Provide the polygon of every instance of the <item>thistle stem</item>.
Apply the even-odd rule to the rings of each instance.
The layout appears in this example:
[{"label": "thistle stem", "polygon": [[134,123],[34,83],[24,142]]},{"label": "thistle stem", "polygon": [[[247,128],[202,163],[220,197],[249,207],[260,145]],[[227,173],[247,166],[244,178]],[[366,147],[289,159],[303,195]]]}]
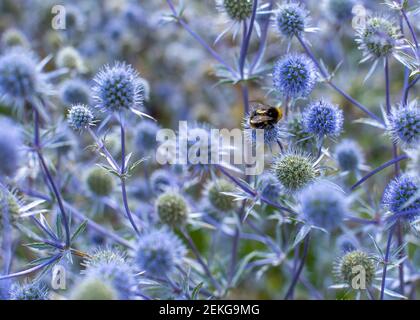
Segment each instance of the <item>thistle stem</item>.
[{"label": "thistle stem", "polygon": [[232,75],[236,75],[236,72],[225,62],[223,58],[204,41],[196,32],[192,30],[186,22],[180,17],[179,17],[172,0],[167,0],[167,2],[174,16],[183,28],[198,42],[220,63],[226,67],[231,73]]},{"label": "thistle stem", "polygon": [[300,264],[293,278],[290,286],[285,296],[285,300],[287,300],[293,297],[294,290],[304,266],[305,261],[307,256],[309,245],[309,241],[310,237],[309,233],[305,236],[303,253]]},{"label": "thistle stem", "polygon": [[40,140],[39,125],[40,124],[39,119],[39,113],[35,107],[33,112],[34,116],[34,147],[38,156],[41,165],[42,171],[47,179],[52,190],[56,198],[62,217],[62,222],[65,229],[66,247],[69,248],[70,246],[70,230],[69,226],[68,219],[63,203],[62,199],[61,194],[54,181],[46,163],[42,153],[42,149]]},{"label": "thistle stem", "polygon": [[125,143],[125,132],[124,125],[123,121],[120,121],[120,125],[121,147],[121,158],[122,156],[120,172],[121,187],[123,203],[126,213],[127,217],[136,233],[139,235],[140,233],[135,223],[131,212],[129,208],[126,188],[125,179],[126,170],[125,166],[126,158],[125,154],[126,150]]},{"label": "thistle stem", "polygon": [[384,296],[385,285],[387,270],[388,262],[390,253],[390,249],[393,235],[396,224],[394,224],[389,231],[386,250],[384,260],[384,264],[382,277],[381,288],[380,296],[380,300],[383,300]]},{"label": "thistle stem", "polygon": [[299,35],[297,38],[306,53],[313,62],[321,74],[326,80],[327,84],[328,84],[336,91],[351,103],[380,123],[384,125],[384,121],[376,115],[370,111],[364,106],[359,102],[350,96],[333,83],[328,74],[321,65],[316,58],[310,49]]}]

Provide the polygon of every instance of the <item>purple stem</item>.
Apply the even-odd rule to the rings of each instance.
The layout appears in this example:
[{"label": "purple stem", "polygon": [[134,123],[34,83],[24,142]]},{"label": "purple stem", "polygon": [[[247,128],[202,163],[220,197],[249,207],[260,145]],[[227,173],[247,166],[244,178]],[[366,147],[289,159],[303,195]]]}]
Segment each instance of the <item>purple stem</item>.
[{"label": "purple stem", "polygon": [[389,231],[386,250],[384,259],[384,263],[382,279],[381,285],[380,300],[383,300],[384,296],[385,282],[386,278],[387,268],[390,252],[390,249],[393,235],[396,224],[394,224]]},{"label": "purple stem", "polygon": [[66,247],[69,248],[70,246],[70,230],[68,222],[68,218],[65,210],[60,192],[57,187],[47,166],[41,150],[41,147],[39,131],[39,114],[35,107],[34,110],[34,146],[40,162],[41,166],[43,170],[42,171],[45,175],[55,196],[61,212],[62,216],[62,222],[64,226],[65,230],[66,242]]},{"label": "purple stem", "polygon": [[[270,23],[270,17],[266,17],[266,20],[262,28],[261,38],[260,41],[260,45],[257,53],[250,68],[250,69],[249,73],[252,74],[253,70],[257,67],[258,67],[264,55],[266,48],[267,39],[268,31]],[[271,11],[273,4],[274,0],[270,0],[270,3],[268,8],[267,11]]]},{"label": "purple stem", "polygon": [[368,173],[367,175],[362,178],[355,184],[351,187],[351,190],[354,190],[356,188],[371,177],[377,173],[390,166],[396,163],[397,162],[407,159],[409,157],[406,155],[401,155],[396,158],[390,160],[386,162],[377,168]]},{"label": "purple stem", "polygon": [[50,259],[36,266],[26,270],[15,273],[2,276],[0,276],[0,280],[4,280],[22,276],[32,273],[38,270],[42,269],[47,266],[53,263],[59,259],[60,257],[61,259],[62,253],[54,255],[51,259]]},{"label": "purple stem", "polygon": [[232,75],[236,75],[236,72],[225,62],[223,58],[206,43],[197,33],[193,31],[183,19],[179,17],[177,13],[173,3],[172,0],[167,0],[167,2],[173,14],[177,19],[177,20],[185,30],[209,52],[216,60],[227,68],[232,74]]},{"label": "purple stem", "polygon": [[418,55],[419,46],[416,34],[408,18],[404,9],[401,9],[401,12],[404,19],[409,29],[415,45],[417,50],[417,57]]},{"label": "purple stem", "polygon": [[124,175],[126,174],[125,161],[126,160],[125,155],[125,131],[123,121],[120,121],[121,146],[121,152],[122,156],[120,174],[121,183],[122,197],[124,206],[126,213],[127,216],[132,226],[137,234],[139,235],[140,233],[133,219],[132,214],[129,208],[128,203],[126,188],[125,179]]},{"label": "purple stem", "polygon": [[364,112],[377,121],[382,124],[384,124],[384,121],[376,115],[370,111],[364,106],[346,93],[342,90],[329,79],[329,75],[328,74],[321,65],[315,57],[312,52],[302,39],[301,37],[297,35],[297,38],[300,43],[307,54],[314,63],[321,74],[326,80],[329,85],[340,94],[350,102]]},{"label": "purple stem", "polygon": [[308,233],[305,238],[304,243],[304,250],[300,265],[299,266],[296,273],[295,273],[290,286],[285,296],[285,300],[287,300],[293,297],[294,290],[304,266],[305,261],[307,256],[309,245],[310,234]]}]

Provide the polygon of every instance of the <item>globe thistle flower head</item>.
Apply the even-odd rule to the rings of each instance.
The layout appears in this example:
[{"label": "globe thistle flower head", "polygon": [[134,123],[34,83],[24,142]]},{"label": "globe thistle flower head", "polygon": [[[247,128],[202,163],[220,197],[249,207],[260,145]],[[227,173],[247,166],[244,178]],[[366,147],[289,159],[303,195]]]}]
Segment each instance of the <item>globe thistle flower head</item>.
[{"label": "globe thistle flower head", "polygon": [[27,38],[20,30],[12,28],[5,30],[1,38],[1,43],[4,47],[8,48],[17,47],[29,48],[29,42]]},{"label": "globe thistle flower head", "polygon": [[273,175],[284,189],[286,192],[294,192],[299,191],[315,180],[318,175],[318,170],[313,160],[309,156],[297,151],[289,151],[280,155],[274,160],[272,167],[272,173]]},{"label": "globe thistle flower head", "polygon": [[85,69],[83,60],[80,54],[75,48],[71,47],[65,47],[61,49],[60,49],[57,55],[55,60],[56,64],[59,68],[67,68],[71,70],[75,70],[81,72],[83,72]]},{"label": "globe thistle flower head", "polygon": [[418,176],[405,174],[394,179],[389,183],[384,192],[382,203],[385,209],[389,210],[393,214],[403,213],[407,213],[407,215],[403,215],[404,219],[411,220],[413,217],[420,216],[420,200],[418,196],[419,186],[419,181]]},{"label": "globe thistle flower head", "polygon": [[[22,205],[20,200],[16,194],[8,189],[4,187],[0,187],[0,232],[3,232],[3,229],[6,222],[12,226],[16,226],[20,215],[20,209]],[[7,219],[3,216],[7,213]]]},{"label": "globe thistle flower head", "polygon": [[281,35],[287,38],[291,38],[294,36],[300,36],[305,30],[307,23],[308,16],[308,12],[296,2],[291,2],[279,6],[275,13],[274,22],[274,26],[278,31]]},{"label": "globe thistle flower head", "polygon": [[232,20],[240,22],[247,19],[251,17],[253,6],[253,0],[216,0],[216,4],[219,11],[225,13]]},{"label": "globe thistle flower head", "polygon": [[113,192],[114,188],[114,181],[110,174],[100,167],[96,167],[89,171],[86,181],[89,190],[95,195],[99,197],[104,197],[109,195]]},{"label": "globe thistle flower head", "polygon": [[100,250],[84,263],[87,267],[84,272],[88,278],[89,277],[99,279],[110,284],[117,294],[119,300],[129,300],[133,295],[133,291],[137,284],[136,276],[135,272],[130,265],[126,262],[124,258],[118,251],[108,249],[106,250]]},{"label": "globe thistle flower head", "polygon": [[398,27],[389,19],[381,17],[368,17],[366,21],[357,29],[357,36],[356,41],[359,45],[359,49],[363,51],[364,57],[362,61],[366,61],[370,59],[375,59],[386,56],[394,51],[395,48],[400,44],[401,34]]},{"label": "globe thistle flower head", "polygon": [[145,271],[145,275],[158,276],[170,276],[175,270],[175,268],[181,264],[186,254],[186,248],[182,242],[173,232],[166,228],[154,229],[140,236],[135,254],[134,261],[137,266],[141,271]]},{"label": "globe thistle flower head", "polygon": [[263,173],[260,177],[260,178],[258,182],[257,189],[263,197],[272,201],[278,201],[278,198],[281,196],[282,192],[282,188],[281,186],[273,175],[272,173]]},{"label": "globe thistle flower head", "polygon": [[2,177],[7,177],[12,178],[15,176],[20,164],[21,154],[20,146],[22,145],[22,141],[20,131],[18,127],[13,123],[7,119],[4,118],[0,118],[0,155],[1,159],[0,170],[0,180],[2,180],[1,176]]},{"label": "globe thistle flower head", "polygon": [[106,65],[94,78],[95,85],[92,90],[94,94],[94,99],[97,103],[96,107],[101,110],[110,112],[119,111],[126,109],[138,109],[143,106],[144,94],[144,88],[137,72],[133,68],[132,66],[122,62],[117,62],[112,66]]},{"label": "globe thistle flower head", "polygon": [[236,189],[233,184],[223,179],[217,179],[209,182],[206,187],[205,191],[207,199],[212,207],[217,211],[222,213],[226,213],[232,211],[237,207],[236,203],[231,195],[225,194],[226,193],[233,193]]},{"label": "globe thistle flower head", "polygon": [[187,203],[183,196],[175,192],[171,191],[168,191],[158,197],[155,204],[156,211],[162,223],[174,228],[183,226],[186,222],[188,218],[189,212],[189,208]]},{"label": "globe thistle flower head", "polygon": [[102,279],[93,277],[86,277],[74,287],[71,293],[70,298],[72,300],[117,300],[118,294],[112,286],[112,285]]},{"label": "globe thistle flower head", "polygon": [[68,124],[69,124],[71,128],[77,131],[81,131],[85,129],[87,129],[94,124],[94,117],[92,111],[86,105],[78,104],[71,107],[68,112],[67,117]]},{"label": "globe thistle flower head", "polygon": [[44,94],[47,95],[52,93],[47,83],[48,77],[41,72],[43,65],[43,63],[38,64],[36,57],[31,52],[16,48],[14,48],[0,56],[0,99],[7,105],[22,109],[26,101],[33,101],[40,95]]},{"label": "globe thistle flower head", "polygon": [[316,73],[313,62],[303,55],[297,54],[289,54],[276,62],[273,72],[273,84],[275,89],[285,97],[292,98],[308,97],[315,85],[316,79]]},{"label": "globe thistle flower head", "polygon": [[149,153],[154,153],[158,145],[156,138],[159,130],[161,129],[159,125],[154,121],[144,120],[146,121],[141,121],[138,125],[135,130],[135,140],[134,138],[135,147],[139,152],[140,154]]},{"label": "globe thistle flower head", "polygon": [[352,19],[353,15],[352,11],[354,6],[355,6],[356,2],[355,0],[325,0],[324,4],[326,12],[327,12],[329,17],[330,17],[335,21],[339,23],[350,20]]},{"label": "globe thistle flower head", "polygon": [[[356,289],[353,284],[356,279],[354,278],[359,274],[364,274],[365,278],[363,279],[364,281],[365,288],[361,287],[362,283],[360,283],[360,289],[365,289],[369,287],[372,283],[375,278],[376,268],[375,263],[373,258],[366,253],[362,251],[358,250],[354,250],[345,254],[345,255],[338,259],[334,267],[334,271],[335,275],[339,281],[347,285],[352,288]],[[363,273],[360,271],[363,270]]]},{"label": "globe thistle flower head", "polygon": [[90,105],[91,101],[91,95],[89,86],[83,81],[79,79],[70,79],[63,82],[60,88],[60,98],[64,105],[72,105],[79,104]]},{"label": "globe thistle flower head", "polygon": [[303,190],[299,197],[302,213],[306,221],[307,221],[311,224],[329,231],[335,230],[342,223],[343,219],[348,212],[348,204],[345,195],[338,188],[331,183],[324,181],[319,181],[310,185]]},{"label": "globe thistle flower head", "polygon": [[323,100],[318,101],[310,104],[306,109],[303,114],[303,120],[306,131],[320,138],[325,136],[330,137],[334,137],[338,136],[341,132],[343,128],[343,124],[344,120],[342,110],[337,107],[337,106]]},{"label": "globe thistle flower head", "polygon": [[399,106],[392,109],[390,114],[387,118],[387,130],[389,134],[395,142],[403,147],[408,149],[418,147],[420,143],[420,108],[418,107],[417,100],[415,100],[406,106]]},{"label": "globe thistle flower head", "polygon": [[362,151],[359,145],[354,140],[344,139],[337,145],[335,150],[334,157],[338,163],[339,166],[342,171],[354,171],[358,170],[363,163],[364,159]]},{"label": "globe thistle flower head", "polygon": [[49,291],[46,286],[38,282],[34,282],[30,283],[25,283],[21,284],[17,283],[13,284],[10,290],[9,296],[10,300],[48,300]]},{"label": "globe thistle flower head", "polygon": [[160,194],[166,191],[172,187],[173,187],[173,178],[174,180],[173,174],[172,174],[166,170],[162,169],[158,169],[154,171],[153,172],[150,177],[150,185],[152,192],[156,194]]}]

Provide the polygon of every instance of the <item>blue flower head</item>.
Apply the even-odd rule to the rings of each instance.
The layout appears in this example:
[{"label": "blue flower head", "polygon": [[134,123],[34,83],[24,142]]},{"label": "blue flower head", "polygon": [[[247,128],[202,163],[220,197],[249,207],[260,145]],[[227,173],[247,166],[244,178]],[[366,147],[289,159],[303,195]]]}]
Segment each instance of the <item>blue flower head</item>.
[{"label": "blue flower head", "polygon": [[395,142],[407,148],[413,148],[419,146],[420,142],[420,109],[417,104],[417,99],[407,106],[400,106],[393,109],[387,119],[387,129],[389,133]]},{"label": "blue flower head", "polygon": [[49,94],[50,92],[46,80],[47,77],[41,72],[40,68],[34,54],[21,49],[13,49],[0,57],[0,100],[2,100],[8,105],[22,108],[26,101],[33,101],[39,94]]},{"label": "blue flower head", "polygon": [[308,186],[303,190],[299,197],[302,211],[304,218],[310,223],[314,225],[325,229],[331,231],[337,228],[342,223],[343,219],[348,212],[348,205],[346,197],[337,187],[330,183],[325,181],[320,181]]},{"label": "blue flower head", "polygon": [[21,284],[17,283],[13,284],[10,290],[9,296],[10,300],[48,300],[49,291],[46,286],[41,283],[37,282],[31,283],[25,283]]},{"label": "blue flower head", "polygon": [[297,54],[289,54],[275,63],[273,74],[273,82],[274,88],[284,96],[290,98],[307,97],[312,91],[315,85],[316,77],[316,72],[313,63],[306,56]]},{"label": "blue flower head", "polygon": [[[408,214],[402,216],[410,220],[414,217],[420,215],[420,200],[418,196],[419,186],[419,180],[417,176],[412,175],[404,174],[392,180],[388,185],[385,190],[382,201],[383,206],[388,210],[394,214],[400,213],[404,213]],[[414,200],[414,197],[417,193],[417,199]]]},{"label": "blue flower head", "polygon": [[217,6],[221,12],[225,12],[230,19],[237,21],[241,21],[245,20],[251,16],[253,7],[253,0],[217,0]]},{"label": "blue flower head", "polygon": [[306,109],[303,114],[303,120],[305,128],[307,132],[319,137],[327,136],[331,137],[335,137],[339,135],[343,128],[343,123],[344,119],[342,110],[337,107],[337,106],[323,100],[318,101],[310,104]]},{"label": "blue flower head", "polygon": [[126,109],[138,109],[143,106],[144,94],[144,89],[142,83],[138,74],[131,65],[128,65],[123,62],[117,62],[112,66],[106,65],[94,78],[95,85],[92,89],[94,96],[93,96],[97,104],[96,107],[101,110],[110,112],[119,111]]},{"label": "blue flower head", "polygon": [[354,140],[344,139],[336,146],[334,157],[338,163],[341,170],[346,171],[354,171],[360,168],[363,163],[364,159],[362,151],[359,145]]},{"label": "blue flower head", "polygon": [[174,178],[172,174],[166,170],[162,169],[158,169],[154,171],[153,172],[150,177],[150,185],[153,193],[158,194],[160,194],[164,192],[173,186],[173,182]]},{"label": "blue flower head", "polygon": [[90,89],[88,85],[84,81],[77,79],[69,79],[62,83],[60,90],[60,98],[64,105],[72,105],[79,104],[90,105],[91,95]]},{"label": "blue flower head", "polygon": [[162,128],[154,121],[144,120],[146,121],[141,121],[135,129],[135,148],[141,153],[147,153],[154,152],[158,145],[156,139],[158,131]]},{"label": "blue flower head", "polygon": [[20,158],[20,146],[22,146],[21,135],[19,134],[19,130],[16,125],[7,119],[0,118],[0,160],[0,179],[1,181],[1,176],[12,177],[15,175],[19,166]]},{"label": "blue flower head", "polygon": [[186,253],[185,247],[179,238],[167,228],[163,228],[161,229],[154,229],[140,236],[138,240],[138,244],[135,255],[134,260],[137,266],[142,271],[146,271],[145,275],[158,276],[164,276],[169,275],[174,272],[176,267],[181,264]]},{"label": "blue flower head", "polygon": [[301,35],[305,29],[308,12],[297,3],[293,2],[279,6],[275,14],[275,26],[280,34],[288,38],[291,38],[296,35]]},{"label": "blue flower head", "polygon": [[71,107],[72,108],[68,111],[67,120],[71,128],[72,128],[77,131],[80,131],[88,128],[94,124],[94,117],[92,111],[85,105],[79,104]]},{"label": "blue flower head", "polygon": [[87,267],[85,271],[87,277],[90,277],[103,280],[111,284],[113,288],[117,293],[120,300],[129,300],[133,295],[134,290],[137,284],[136,275],[133,269],[125,260],[123,255],[117,251],[109,249],[99,250],[88,259],[85,263]]}]

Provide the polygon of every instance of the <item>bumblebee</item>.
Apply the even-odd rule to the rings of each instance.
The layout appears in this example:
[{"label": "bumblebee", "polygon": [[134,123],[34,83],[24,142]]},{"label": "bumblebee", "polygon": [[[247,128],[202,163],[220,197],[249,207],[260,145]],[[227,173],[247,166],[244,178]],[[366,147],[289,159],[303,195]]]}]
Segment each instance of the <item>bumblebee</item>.
[{"label": "bumblebee", "polygon": [[275,107],[267,105],[260,103],[256,103],[254,106],[249,118],[249,127],[256,129],[264,129],[275,126],[283,117],[283,109],[280,107]]}]

